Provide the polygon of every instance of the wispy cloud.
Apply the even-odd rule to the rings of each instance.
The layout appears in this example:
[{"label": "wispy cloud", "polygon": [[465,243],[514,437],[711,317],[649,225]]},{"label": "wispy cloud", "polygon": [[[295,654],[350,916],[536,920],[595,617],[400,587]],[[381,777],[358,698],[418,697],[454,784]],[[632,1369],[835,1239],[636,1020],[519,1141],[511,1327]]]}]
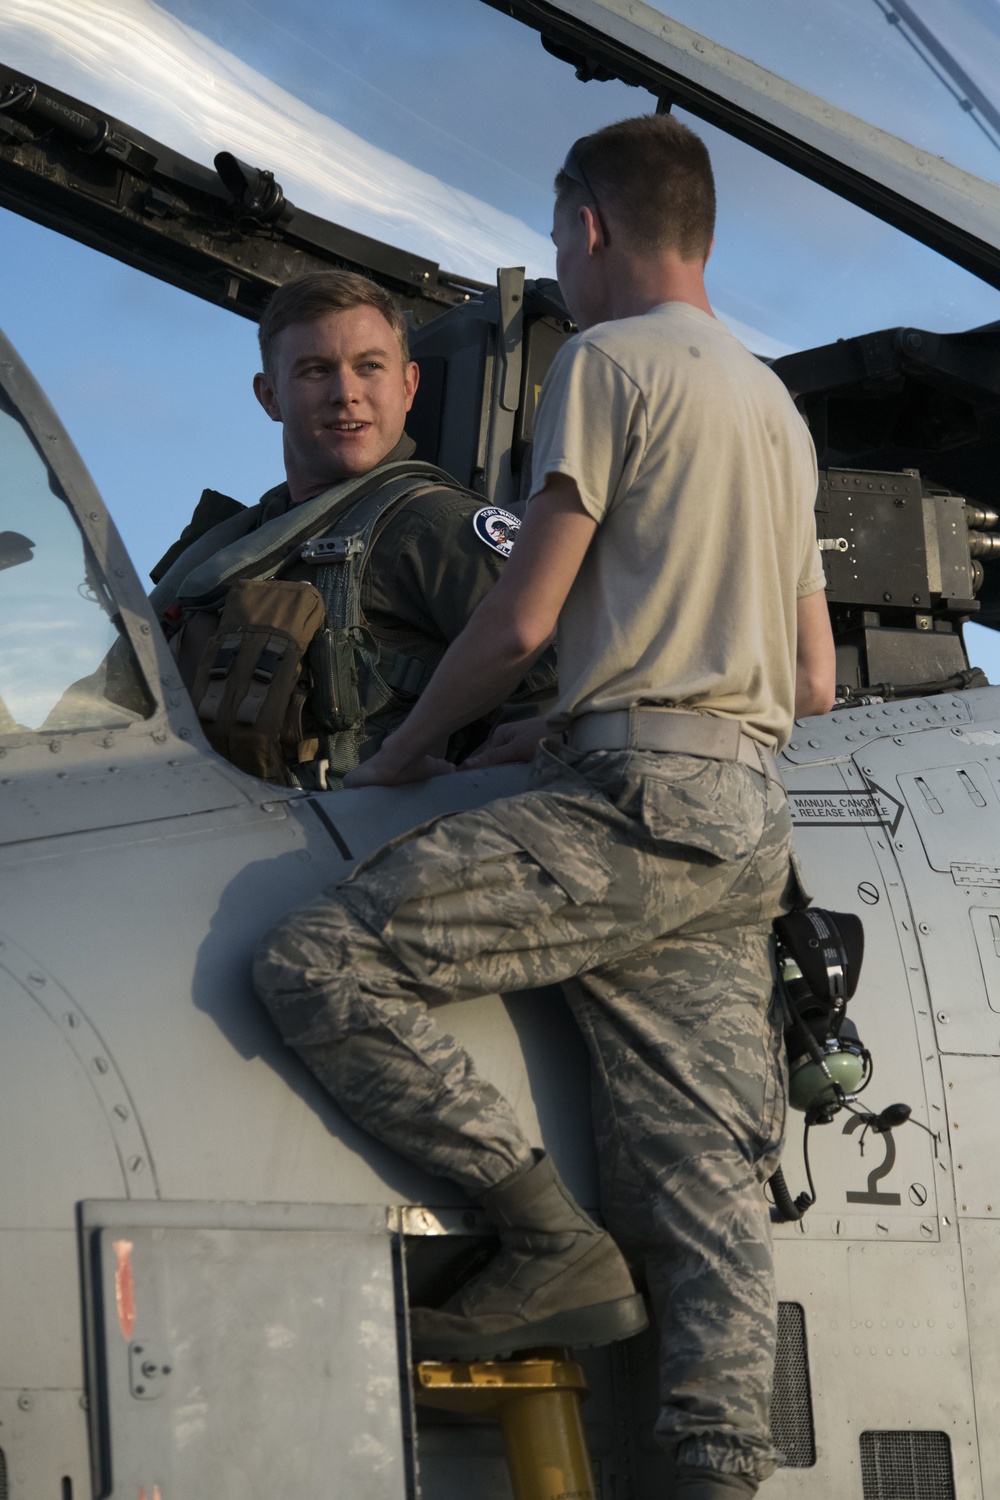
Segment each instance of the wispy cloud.
[{"label": "wispy cloud", "polygon": [[530,274],[553,274],[552,246],[547,238],[515,218],[374,146],[278,86],[197,31],[172,17],[149,0],[76,0],[71,8],[61,0],[5,0],[0,17],[0,42],[5,62],[91,103],[210,167],[216,151],[226,149],[255,165],[273,170],[289,199],[301,207],[439,262],[447,269],[491,281],[498,265],[527,265]]}]

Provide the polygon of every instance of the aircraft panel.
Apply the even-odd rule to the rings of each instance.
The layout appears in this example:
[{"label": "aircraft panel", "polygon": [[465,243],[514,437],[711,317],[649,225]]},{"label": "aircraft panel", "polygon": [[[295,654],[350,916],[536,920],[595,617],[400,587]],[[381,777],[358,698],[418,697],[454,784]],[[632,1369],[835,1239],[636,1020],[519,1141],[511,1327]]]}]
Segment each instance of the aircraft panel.
[{"label": "aircraft panel", "polygon": [[[966,1219],[961,1226],[963,1289],[968,1300],[971,1359],[974,1381],[978,1389],[990,1394],[1000,1390],[1000,1280],[993,1272],[1000,1250],[1000,1225],[981,1219]],[[984,1496],[1000,1494],[1000,1425],[995,1418],[995,1402],[992,1409],[984,1402],[984,1414],[977,1430]]]},{"label": "aircraft panel", "polygon": [[89,1204],[83,1213],[92,1311],[93,1368],[100,1371],[91,1414],[95,1433],[102,1432],[102,1493],[112,1497],[147,1495],[211,1495],[214,1500],[272,1500],[276,1496],[328,1495],[331,1500],[404,1500],[408,1494],[400,1374],[402,1326],[388,1217],[384,1210],[320,1207],[291,1219],[282,1204],[228,1210],[207,1204],[161,1204],[138,1220],[120,1203]]},{"label": "aircraft panel", "polygon": [[[249,987],[249,968],[255,945],[280,915],[349,871],[352,862],[421,816],[478,803],[495,784],[499,792],[523,782],[524,769],[512,768],[437,780],[420,800],[420,788],[271,801],[272,788],[259,786],[262,807],[191,816],[162,831],[154,824],[94,831],[8,848],[0,867],[5,918],[17,924],[24,947],[46,953],[49,992],[64,985],[65,1004],[95,1036],[107,1030],[114,1036],[112,1063],[134,1098],[134,1110],[148,1137],[159,1192],[166,1197],[322,1198],[334,1191],[355,1201],[382,1201],[386,1177],[404,1200],[457,1202],[456,1190],[428,1180],[367,1139],[342,1117],[279,1037]],[[593,1205],[596,1199],[592,1140],[572,1125],[588,1107],[584,1046],[558,993],[541,992],[444,1008],[443,1023],[473,1050],[485,1075],[510,1095],[532,1140],[545,1137],[574,1189]],[[560,1078],[550,1076],[553,1054],[567,1064]],[[148,1156],[142,1145],[122,1150],[123,1156]],[[119,1095],[109,1093],[108,1108],[113,1124]],[[178,1027],[189,1040],[178,1047]],[[64,913],[54,927],[52,910]]]},{"label": "aircraft panel", "polygon": [[945,1057],[942,1061],[946,1090],[948,1125],[955,1159],[959,1217],[989,1220],[995,1217],[1000,1223],[1000,1178],[997,1171],[997,1139],[993,1129],[983,1129],[982,1122],[995,1118],[997,1097],[1000,1092],[1000,1058],[966,1055]]},{"label": "aircraft panel", "polygon": [[[969,700],[965,695],[944,694],[842,707],[823,717],[796,721],[789,744],[782,753],[783,758],[795,766],[817,764],[851,755],[862,741],[891,735],[895,743],[902,744],[912,732],[927,728],[968,724],[973,718]],[[798,821],[821,824],[830,820],[829,808],[820,806],[809,811],[799,807],[795,814]]]},{"label": "aircraft panel", "polygon": [[[79,1310],[79,1260],[77,1235],[73,1229],[54,1230],[42,1233],[29,1229],[5,1229],[0,1232],[0,1312],[8,1341],[24,1351],[24,1359],[18,1363],[18,1389],[79,1391],[82,1367],[82,1347]],[[99,1177],[94,1173],[91,1180],[96,1183]]]},{"label": "aircraft panel", "polygon": [[[32,963],[33,984],[24,973],[20,983],[10,971],[5,942],[0,971],[0,997],[6,1041],[0,1052],[0,1136],[7,1142],[19,1141],[30,1119],[30,1150],[11,1150],[6,1164],[4,1192],[0,1201],[0,1232],[17,1232],[30,1225],[48,1230],[70,1228],[67,1206],[79,1196],[84,1175],[89,1193],[105,1195],[128,1192],[127,1174],[109,1118],[96,1085],[104,1080],[93,1068],[93,1059],[104,1058],[104,1049],[93,1045],[86,1060],[70,1046],[79,1027],[69,1027],[64,1016],[76,1013],[70,1002],[45,982],[45,970]],[[37,1150],[49,1165],[49,1178],[60,1185],[51,1196],[39,1179],[31,1154]],[[49,1081],[45,1101],[39,1101],[32,1079],[43,1076]],[[47,989],[58,1008],[55,1016],[45,1010],[39,990]],[[11,1290],[18,1284],[4,1279],[0,1285]]]},{"label": "aircraft panel", "polygon": [[[23,1496],[28,1500],[70,1500],[89,1494],[89,1458],[85,1417],[82,1407],[85,1398],[78,1385],[73,1389],[60,1389],[52,1386],[32,1390],[0,1389],[0,1430],[4,1434],[0,1452],[0,1481],[6,1486],[6,1493],[18,1500]],[[73,1274],[78,1284],[78,1266],[74,1263]]]},{"label": "aircraft panel", "polygon": [[[816,1438],[816,1465],[807,1471],[779,1470],[768,1482],[767,1493],[777,1500],[808,1495],[816,1500],[897,1500],[926,1495],[942,1500],[980,1500],[977,1430],[964,1301],[961,1292],[961,1252],[955,1231],[943,1245],[852,1244],[842,1251],[832,1244],[782,1243],[775,1247],[780,1296],[798,1301],[805,1309]],[[862,1443],[865,1435],[897,1433],[942,1434],[954,1469],[955,1489],[934,1487],[922,1465],[913,1465],[903,1482],[883,1487],[862,1476]]]},{"label": "aircraft panel", "polygon": [[[898,774],[896,778],[931,868],[940,872],[950,873],[957,845],[966,862],[988,862],[997,850],[1000,833],[1000,803],[985,766],[977,760],[964,760],[958,764],[924,767],[921,772]],[[947,741],[944,753],[948,756]]]},{"label": "aircraft panel", "polygon": [[973,914],[974,908],[990,908],[984,883],[997,860],[1000,843],[1000,806],[996,792],[1000,764],[991,753],[993,730],[973,726],[934,730],[906,738],[900,746],[887,739],[869,745],[854,758],[868,780],[896,794],[905,805],[893,835],[893,849],[910,896],[916,937],[931,993],[937,1044],[943,1054],[1000,1055],[1000,1017],[990,1004],[988,984],[993,984],[992,923]]},{"label": "aircraft panel", "polygon": [[[804,1221],[776,1226],[776,1237],[862,1241],[938,1241],[940,1234],[939,1214],[952,1212],[947,1182],[947,1143],[932,1139],[944,1126],[940,1072],[934,1056],[929,1002],[913,934],[913,920],[892,851],[871,796],[851,765],[797,768],[786,775],[795,826],[796,846],[808,885],[831,909],[862,912],[865,926],[865,955],[858,991],[851,1003],[850,1016],[876,1060],[871,1092],[880,1102],[903,1098],[933,1134],[914,1127],[884,1135],[862,1134],[863,1120],[847,1112],[809,1132],[808,1152],[819,1197]],[[806,1185],[801,1116],[790,1110],[783,1169],[794,1194]],[[837,820],[820,824],[811,817],[815,809],[837,811]]]},{"label": "aircraft panel", "polygon": [[[55,771],[47,778],[4,778],[2,798],[3,819],[0,843],[14,843],[78,831],[114,827],[124,823],[145,822],[173,816],[181,798],[192,815],[233,806],[243,800],[234,783],[211,766],[189,760],[183,765],[133,768],[107,764]],[[107,762],[111,762],[117,744],[110,734],[97,740]],[[62,747],[59,737],[53,737],[51,745]]]}]

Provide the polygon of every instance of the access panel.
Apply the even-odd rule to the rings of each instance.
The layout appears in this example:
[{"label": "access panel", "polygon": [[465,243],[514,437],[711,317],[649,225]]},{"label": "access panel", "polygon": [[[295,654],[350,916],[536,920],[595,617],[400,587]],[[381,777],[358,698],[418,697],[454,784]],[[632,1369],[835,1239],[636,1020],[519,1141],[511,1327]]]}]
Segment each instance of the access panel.
[{"label": "access panel", "polygon": [[385,1209],[279,1205],[150,1204],[84,1204],[84,1263],[90,1309],[89,1374],[98,1495],[123,1500],[315,1500],[403,1500],[409,1491],[404,1444],[396,1264]]}]

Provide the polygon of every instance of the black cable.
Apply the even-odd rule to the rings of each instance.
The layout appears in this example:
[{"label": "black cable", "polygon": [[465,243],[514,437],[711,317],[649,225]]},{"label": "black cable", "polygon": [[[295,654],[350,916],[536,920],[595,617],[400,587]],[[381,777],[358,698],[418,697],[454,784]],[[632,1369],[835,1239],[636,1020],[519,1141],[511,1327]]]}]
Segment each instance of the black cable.
[{"label": "black cable", "polygon": [[774,1198],[774,1204],[770,1211],[771,1221],[779,1223],[796,1221],[802,1217],[804,1210],[799,1210],[796,1200],[793,1200],[784,1177],[782,1170],[779,1166],[769,1180]]},{"label": "black cable", "polygon": [[803,1213],[815,1203],[817,1196],[812,1176],[808,1149],[810,1126],[807,1120],[804,1130],[803,1141],[803,1157],[810,1197],[805,1201],[808,1196],[804,1193],[798,1196],[796,1203]]},{"label": "black cable", "polygon": [[935,692],[959,691],[975,686],[985,685],[985,675],[979,668],[964,669],[946,678],[919,683],[895,684],[889,682],[870,684],[864,689],[847,688],[845,696],[841,696],[842,688],[837,689],[839,706],[851,706],[860,702],[878,699],[888,702],[897,702]]},{"label": "black cable", "polygon": [[774,1197],[774,1204],[770,1211],[771,1220],[778,1223],[799,1221],[815,1203],[817,1196],[812,1176],[808,1147],[810,1125],[806,1122],[803,1139],[803,1156],[809,1192],[802,1192],[793,1200],[780,1166],[768,1180]]},{"label": "black cable", "polygon": [[15,109],[31,96],[31,86],[24,84],[11,84],[4,91],[4,96],[0,98],[0,111],[6,111]]}]

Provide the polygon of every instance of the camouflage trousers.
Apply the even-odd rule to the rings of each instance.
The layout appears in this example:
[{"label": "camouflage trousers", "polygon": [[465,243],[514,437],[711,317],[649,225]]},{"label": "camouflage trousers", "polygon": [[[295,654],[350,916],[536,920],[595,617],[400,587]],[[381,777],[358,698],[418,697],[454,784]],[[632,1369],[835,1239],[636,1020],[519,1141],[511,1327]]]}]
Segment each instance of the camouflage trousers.
[{"label": "camouflage trousers", "polygon": [[374,1135],[423,1167],[459,1183],[474,1197],[531,1159],[530,1147],[505,1099],[479,1075],[466,1052],[437,1026],[428,1005],[561,983],[590,1048],[604,1220],[646,1281],[661,1331],[661,1408],[656,1437],[684,1463],[765,1478],[775,1464],[768,1423],[776,1323],[769,1215],[762,1184],[779,1163],[786,1095],[780,1020],[772,1000],[770,923],[802,896],[790,865],[790,821],[783,789],[741,764],[635,751],[580,753],[549,740],[539,749],[529,791],[468,812],[444,816],[395,840],[361,863],[349,879],[285,920],[269,936],[256,959],[255,984],[283,1034],[347,1112]]}]

